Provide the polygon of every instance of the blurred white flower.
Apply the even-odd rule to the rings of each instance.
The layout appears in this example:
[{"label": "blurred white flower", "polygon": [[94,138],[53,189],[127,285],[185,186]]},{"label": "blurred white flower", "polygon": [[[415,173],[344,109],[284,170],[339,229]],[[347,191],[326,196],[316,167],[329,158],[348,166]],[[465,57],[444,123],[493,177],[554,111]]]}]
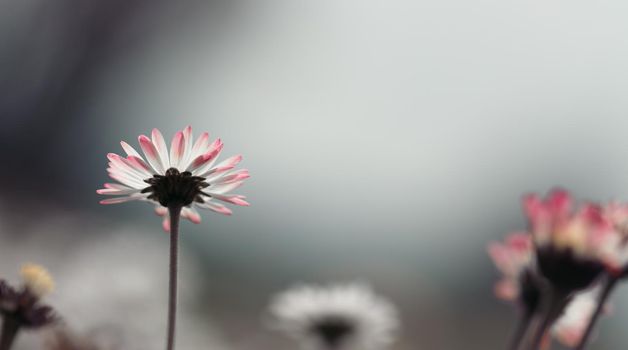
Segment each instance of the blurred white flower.
[{"label": "blurred white flower", "polygon": [[301,285],[288,290],[276,296],[270,307],[272,319],[271,327],[282,331],[299,342],[303,349],[314,350],[346,350],[350,349],[377,350],[385,348],[392,343],[395,334],[399,326],[398,314],[396,308],[388,301],[377,295],[367,286],[360,284],[346,284],[344,285],[319,286]]}]

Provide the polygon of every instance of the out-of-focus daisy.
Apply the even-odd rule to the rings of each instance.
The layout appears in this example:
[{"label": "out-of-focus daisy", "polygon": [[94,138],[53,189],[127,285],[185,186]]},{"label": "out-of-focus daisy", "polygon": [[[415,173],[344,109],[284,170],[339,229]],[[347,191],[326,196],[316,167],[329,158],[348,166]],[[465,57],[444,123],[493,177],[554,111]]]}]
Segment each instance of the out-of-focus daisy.
[{"label": "out-of-focus daisy", "polygon": [[534,249],[531,237],[528,233],[520,232],[509,234],[504,242],[491,242],[488,247],[488,252],[494,263],[502,274],[502,279],[495,284],[495,294],[501,299],[508,301],[515,301],[520,303],[524,307],[526,312],[534,312],[538,304],[540,297],[540,291],[536,278],[534,268]]},{"label": "out-of-focus daisy", "polygon": [[580,343],[599,301],[599,289],[594,289],[576,295],[566,308],[563,314],[554,324],[552,328],[552,333],[556,339],[566,346],[571,348],[575,347]]},{"label": "out-of-focus daisy", "polygon": [[109,165],[108,174],[119,183],[105,183],[104,188],[97,191],[98,194],[116,196],[101,201],[102,204],[112,204],[138,200],[155,202],[157,215],[164,216],[163,227],[169,232],[170,226],[168,207],[176,206],[181,207],[181,216],[195,223],[199,223],[201,218],[197,208],[208,209],[228,216],[233,212],[220,202],[244,206],[249,205],[244,196],[228,193],[241,186],[250,173],[245,169],[235,170],[236,165],[241,161],[242,156],[237,155],[216,163],[224,145],[220,139],[210,142],[208,133],[202,133],[195,142],[190,125],[189,126],[173,135],[169,151],[161,132],[157,129],[152,129],[151,138],[141,134],[138,138],[144,157],[125,141],[120,142],[127,157],[112,153],[108,154]]},{"label": "out-of-focus daisy", "polygon": [[0,336],[0,349],[6,350],[10,349],[18,333],[22,329],[37,329],[50,324],[57,320],[51,307],[41,303],[41,299],[53,290],[54,286],[53,280],[49,274],[43,267],[33,264],[27,264],[22,267],[21,272],[23,282],[23,286],[18,289],[13,288],[5,280],[0,280],[0,314],[3,319],[2,333]]},{"label": "out-of-focus daisy", "polygon": [[614,224],[605,214],[602,206],[587,203],[575,212],[572,208],[572,200],[570,194],[563,190],[554,190],[544,200],[533,194],[526,196],[524,200],[524,209],[529,221],[530,229],[536,249],[538,268],[542,275],[547,278],[554,288],[564,294],[584,289],[590,285],[608,267],[617,264],[616,257],[612,254],[611,244],[616,233]]},{"label": "out-of-focus daisy", "polygon": [[387,347],[393,340],[399,324],[396,308],[387,300],[377,295],[367,286],[360,284],[321,286],[301,285],[288,290],[276,296],[270,307],[270,313],[273,318],[271,326],[296,339],[301,345],[303,349],[314,350],[346,350],[350,349],[379,350]]}]

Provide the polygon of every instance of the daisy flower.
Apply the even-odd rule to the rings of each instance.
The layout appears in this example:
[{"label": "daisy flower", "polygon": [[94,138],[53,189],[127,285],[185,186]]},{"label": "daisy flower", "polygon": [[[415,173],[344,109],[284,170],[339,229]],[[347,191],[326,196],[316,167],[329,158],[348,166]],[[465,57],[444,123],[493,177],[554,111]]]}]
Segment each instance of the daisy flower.
[{"label": "daisy flower", "polygon": [[515,301],[520,303],[524,307],[526,312],[533,312],[537,307],[540,297],[540,289],[536,280],[533,261],[534,253],[534,248],[531,237],[528,233],[522,232],[518,232],[508,235],[504,242],[491,242],[488,247],[488,252],[496,267],[502,274],[502,279],[495,284],[495,293],[498,298],[508,301]]},{"label": "daisy flower", "polygon": [[616,264],[616,259],[613,255],[611,245],[616,234],[615,228],[612,222],[604,213],[604,208],[598,205],[588,203],[583,205],[576,212],[572,208],[572,199],[568,192],[561,190],[554,190],[544,200],[533,194],[526,196],[524,200],[524,210],[529,222],[530,229],[536,249],[536,254],[539,271],[552,285],[555,289],[564,293],[568,293],[584,289],[589,286],[607,268]]},{"label": "daisy flower", "polygon": [[313,350],[346,350],[350,349],[373,350],[383,349],[392,343],[396,331],[399,326],[397,311],[391,303],[375,294],[369,287],[359,284],[347,284],[348,285],[315,286],[303,285],[292,288],[276,296],[270,307],[270,312],[273,319],[272,327],[279,330],[296,339],[304,349]]},{"label": "daisy flower", "polygon": [[0,336],[0,349],[5,350],[10,349],[17,335],[22,328],[27,329],[37,329],[51,324],[57,320],[51,307],[45,305],[40,302],[41,299],[52,291],[54,287],[54,283],[50,275],[43,267],[33,264],[27,264],[22,267],[21,272],[23,283],[22,288],[16,289],[11,286],[4,280],[0,280],[0,314],[3,318],[2,333]]},{"label": "daisy flower", "polygon": [[108,183],[97,193],[116,197],[101,201],[102,204],[113,204],[136,200],[155,202],[157,215],[164,216],[163,228],[170,233],[169,301],[168,305],[167,350],[174,350],[176,313],[179,219],[183,217],[195,223],[200,223],[200,216],[196,208],[207,209],[230,216],[231,210],[217,201],[244,206],[249,205],[244,196],[229,194],[229,192],[241,186],[249,174],[246,169],[234,170],[242,158],[239,154],[216,164],[219,155],[223,147],[222,141],[218,139],[210,143],[209,134],[203,133],[195,142],[192,134],[192,130],[190,126],[176,133],[172,139],[169,151],[163,136],[158,129],[152,129],[151,138],[141,134],[138,139],[145,159],[131,146],[124,142],[120,142],[128,157],[112,153],[108,154],[109,164],[109,176],[120,183]]},{"label": "daisy flower", "polygon": [[111,198],[102,200],[100,204],[114,204],[138,200],[156,203],[156,214],[164,217],[163,226],[166,231],[170,231],[169,207],[181,207],[181,216],[195,223],[200,223],[201,217],[197,209],[206,209],[225,215],[231,215],[232,211],[222,203],[226,203],[243,206],[249,205],[244,196],[228,193],[241,186],[250,173],[245,169],[235,170],[236,165],[241,161],[242,156],[238,155],[216,162],[224,146],[220,138],[210,142],[208,133],[202,133],[195,142],[190,125],[183,130],[174,134],[169,151],[162,133],[157,129],[153,129],[150,138],[141,134],[138,139],[144,157],[130,145],[122,140],[121,145],[127,156],[111,153],[107,155],[109,162],[108,174],[118,183],[105,183],[103,189],[97,190],[97,194],[115,196]]}]

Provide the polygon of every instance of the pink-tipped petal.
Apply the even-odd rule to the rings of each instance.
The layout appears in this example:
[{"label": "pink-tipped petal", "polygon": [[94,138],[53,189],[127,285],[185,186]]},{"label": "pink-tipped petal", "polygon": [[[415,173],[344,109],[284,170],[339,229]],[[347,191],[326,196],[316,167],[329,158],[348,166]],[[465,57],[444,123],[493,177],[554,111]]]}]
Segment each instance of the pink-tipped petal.
[{"label": "pink-tipped petal", "polygon": [[182,132],[177,132],[174,136],[171,143],[170,156],[171,166],[179,169],[182,159],[185,147],[185,143],[184,136]]},{"label": "pink-tipped petal", "polygon": [[182,132],[184,137],[185,145],[179,166],[182,169],[186,169],[189,165],[192,160],[192,153],[193,139],[192,130],[191,126],[187,126]]},{"label": "pink-tipped petal", "polygon": [[102,200],[98,203],[106,205],[111,204],[115,204],[127,202],[141,199],[144,197],[138,196],[128,196],[124,197],[111,198],[103,200]]},{"label": "pink-tipped petal", "polygon": [[134,156],[128,156],[128,158],[124,158],[118,155],[109,153],[108,157],[111,161],[110,165],[117,170],[121,171],[137,180],[141,182],[146,179],[152,177],[150,170],[146,164],[140,159]]},{"label": "pink-tipped petal", "polygon": [[141,156],[134,148],[124,141],[121,141],[120,143],[123,149],[129,157],[130,156],[135,156],[141,159],[142,158]]},{"label": "pink-tipped petal", "polygon": [[519,291],[517,286],[510,280],[501,280],[495,284],[494,291],[497,297],[503,300],[510,301],[515,300],[518,296]]},{"label": "pink-tipped petal", "polygon": [[218,200],[219,200],[236,205],[243,206],[251,206],[249,205],[251,204],[246,201],[245,201],[243,196],[235,195],[228,196],[219,194],[212,194],[212,197]]},{"label": "pink-tipped petal", "polygon": [[199,156],[194,159],[187,168],[187,170],[196,174],[200,173],[199,169],[208,167],[210,162],[214,161],[217,157],[221,149],[216,149],[218,150],[213,150]]},{"label": "pink-tipped petal", "polygon": [[140,135],[138,139],[141,147],[149,163],[153,169],[157,174],[164,174],[165,170],[157,150],[151,139],[144,135]]},{"label": "pink-tipped petal", "polygon": [[529,194],[524,197],[523,201],[523,205],[525,213],[528,217],[529,220],[534,221],[540,215],[543,210],[543,204],[537,194]]},{"label": "pink-tipped petal", "polygon": [[190,164],[189,171],[192,171],[194,175],[202,176],[206,176],[213,165],[218,158],[219,155],[222,150],[224,145],[220,139],[218,139],[212,143],[205,154],[196,159]]},{"label": "pink-tipped petal", "polygon": [[118,189],[108,189],[104,188],[106,189],[100,189],[96,191],[98,194],[105,195],[129,195],[135,193],[139,193],[139,190],[135,189],[122,190]]},{"label": "pink-tipped petal", "polygon": [[532,240],[530,234],[526,232],[516,232],[511,234],[506,238],[506,242],[509,247],[514,251],[521,252],[519,253],[531,252],[533,248]]},{"label": "pink-tipped petal", "polygon": [[141,158],[134,156],[127,156],[127,161],[137,170],[150,177],[153,175],[152,170],[149,165],[144,162]]},{"label": "pink-tipped petal", "polygon": [[210,201],[198,205],[199,207],[211,210],[218,213],[229,216],[232,215],[232,211],[224,205]]},{"label": "pink-tipped petal", "polygon": [[196,224],[199,224],[201,221],[201,217],[199,213],[193,208],[183,208],[181,215],[183,217]]},{"label": "pink-tipped petal", "polygon": [[155,206],[154,211],[155,209],[155,213],[159,216],[164,216],[168,214],[168,209],[162,206]]},{"label": "pink-tipped petal", "polygon": [[196,141],[193,146],[192,149],[191,159],[194,159],[199,156],[207,152],[207,150],[209,143],[209,135],[207,132],[203,132]]},{"label": "pink-tipped petal", "polygon": [[154,128],[151,133],[152,141],[156,148],[161,162],[165,170],[166,169],[170,168],[170,162],[169,158],[168,151],[164,138],[160,131],[156,128]]},{"label": "pink-tipped petal", "polygon": [[215,176],[207,180],[211,183],[217,185],[226,184],[239,181],[242,181],[250,177],[248,170],[242,169],[236,172],[219,174],[218,176]]},{"label": "pink-tipped petal", "polygon": [[164,231],[169,233],[171,228],[170,224],[170,220],[169,215],[166,215],[163,220],[162,223],[162,227]]},{"label": "pink-tipped petal", "polygon": [[102,186],[107,189],[111,189],[126,190],[131,189],[130,187],[115,183],[106,183]]},{"label": "pink-tipped petal", "polygon": [[571,209],[571,198],[570,194],[566,190],[560,189],[554,189],[549,195],[546,201],[550,211],[553,215],[562,217],[568,215]]},{"label": "pink-tipped petal", "polygon": [[126,186],[137,189],[141,189],[147,186],[146,184],[124,173],[119,170],[109,168],[108,171],[110,177],[115,180]]}]

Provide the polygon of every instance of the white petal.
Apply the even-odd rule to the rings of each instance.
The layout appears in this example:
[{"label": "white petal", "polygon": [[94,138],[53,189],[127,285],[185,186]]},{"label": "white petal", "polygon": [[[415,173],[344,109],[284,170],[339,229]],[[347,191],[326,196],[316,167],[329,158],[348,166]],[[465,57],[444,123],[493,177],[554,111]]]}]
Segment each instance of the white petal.
[{"label": "white petal", "polygon": [[157,150],[153,143],[148,137],[144,135],[140,135],[138,139],[141,147],[149,163],[157,175],[158,174],[164,174],[165,170]]},{"label": "white petal", "polygon": [[131,195],[133,196],[120,197],[114,198],[110,198],[103,200],[100,201],[100,204],[115,204],[122,203],[130,201],[145,199],[145,196],[137,196]]},{"label": "white petal", "polygon": [[210,201],[206,201],[205,203],[199,203],[195,204],[197,207],[211,210],[218,213],[225,215],[231,215],[232,211],[224,205]]},{"label": "white petal", "polygon": [[140,193],[141,190],[137,189],[129,189],[125,190],[113,189],[100,189],[96,191],[98,192],[96,193],[103,195],[119,195],[117,196],[124,195],[128,195],[136,193]]},{"label": "white petal", "polygon": [[179,131],[173,137],[172,142],[171,140],[170,157],[171,167],[178,168],[176,169],[181,169],[180,166],[185,147],[185,142],[184,138],[183,133]]},{"label": "white petal", "polygon": [[124,141],[122,141],[120,142],[122,147],[129,157],[130,156],[135,156],[141,159],[143,158],[141,156],[134,148]]},{"label": "white petal", "polygon": [[152,141],[156,148],[160,159],[164,169],[170,168],[170,163],[168,154],[168,150],[164,139],[162,134],[158,129],[154,128],[151,133]]},{"label": "white petal", "polygon": [[187,168],[189,164],[193,159],[191,159],[192,152],[193,140],[192,130],[190,126],[187,126],[182,132],[184,137],[185,143],[185,148],[181,160],[179,164],[179,170],[183,170]]},{"label": "white petal", "polygon": [[191,155],[190,160],[194,160],[197,157],[207,152],[208,151],[209,141],[209,135],[206,131],[199,136],[199,137],[194,144]]},{"label": "white petal", "polygon": [[108,169],[110,177],[127,186],[137,189],[142,189],[148,186],[146,183],[143,183],[132,177],[120,171],[116,171],[116,169]]}]

